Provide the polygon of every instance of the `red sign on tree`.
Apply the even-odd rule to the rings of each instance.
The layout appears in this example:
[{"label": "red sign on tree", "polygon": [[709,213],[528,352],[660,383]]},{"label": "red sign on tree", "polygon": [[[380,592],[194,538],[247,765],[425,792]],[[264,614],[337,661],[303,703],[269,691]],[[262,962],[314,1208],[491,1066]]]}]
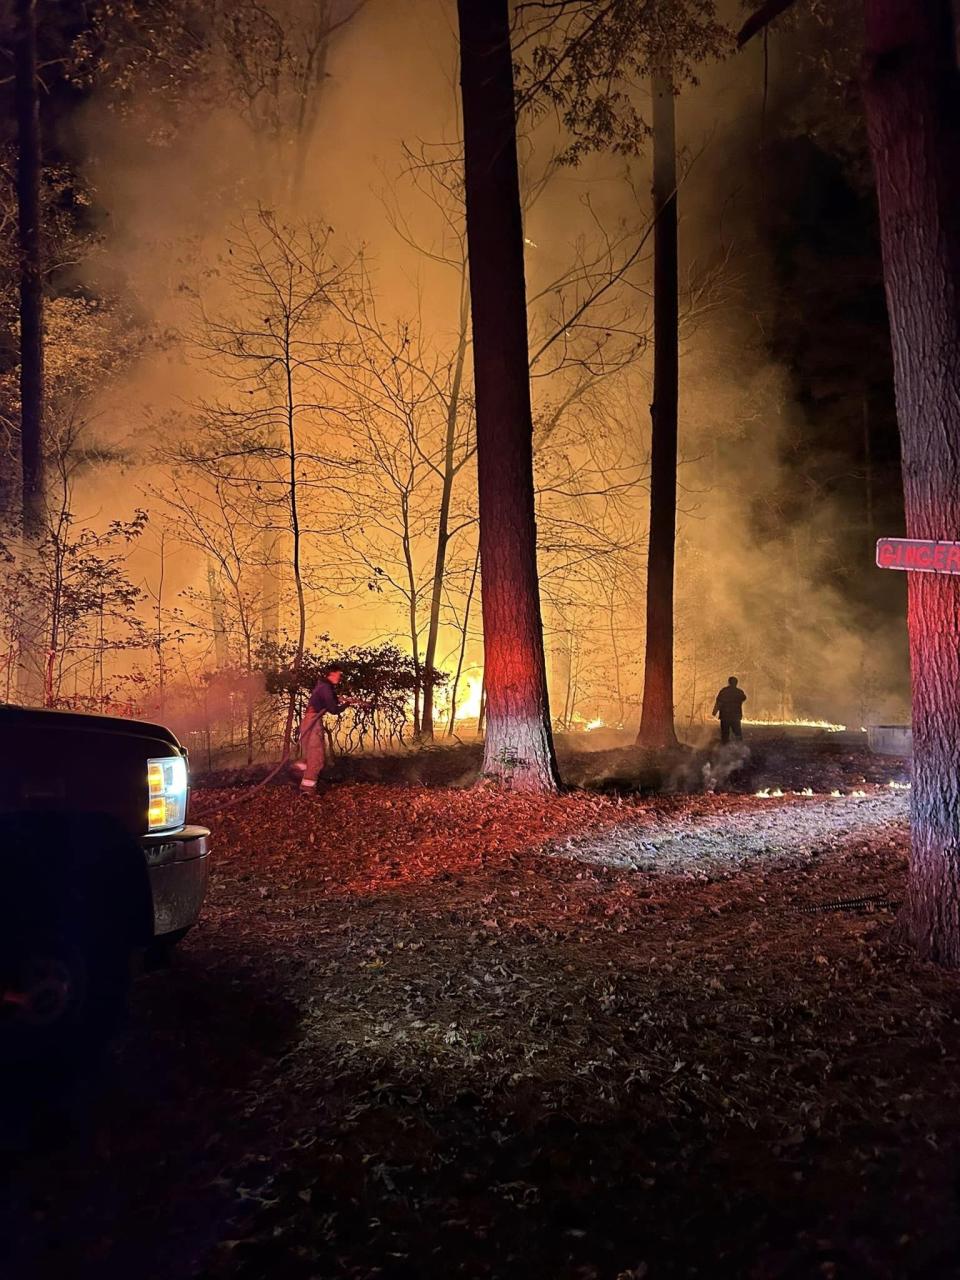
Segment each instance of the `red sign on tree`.
[{"label": "red sign on tree", "polygon": [[960,542],[953,542],[892,538],[882,538],[877,541],[876,554],[876,564],[881,568],[952,574],[960,574]]}]

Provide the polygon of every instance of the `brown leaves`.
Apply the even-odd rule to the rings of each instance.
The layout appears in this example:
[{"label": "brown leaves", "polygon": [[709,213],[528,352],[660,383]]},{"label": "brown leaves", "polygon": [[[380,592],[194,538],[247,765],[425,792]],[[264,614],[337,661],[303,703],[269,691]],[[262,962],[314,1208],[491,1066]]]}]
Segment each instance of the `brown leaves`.
[{"label": "brown leaves", "polygon": [[[691,840],[708,820],[763,813],[776,829],[776,807],[747,795],[628,798],[625,804],[577,794],[546,799],[447,789],[364,784],[333,787],[314,805],[270,787],[214,820],[214,877],[207,913],[172,973],[156,975],[139,997],[137,1033],[119,1064],[126,1091],[142,1089],[132,1122],[119,1104],[105,1146],[116,1182],[98,1207],[82,1170],[44,1173],[59,1214],[95,1236],[126,1232],[126,1247],[148,1260],[165,1257],[182,1219],[202,1221],[203,1257],[177,1257],[177,1272],[242,1280],[353,1277],[641,1277],[821,1275],[839,1257],[837,1276],[939,1275],[933,1262],[956,1257],[954,1181],[960,1045],[959,980],[916,962],[891,939],[891,912],[802,914],[802,906],[900,889],[906,836],[898,826],[864,836],[852,801],[850,835],[784,864],[746,857],[725,878],[709,880],[596,866],[543,852],[546,845],[658,830]],[[131,1167],[139,1171],[136,1204],[150,1205],[150,1222],[119,1193]],[[809,802],[782,802],[784,830]]]}]

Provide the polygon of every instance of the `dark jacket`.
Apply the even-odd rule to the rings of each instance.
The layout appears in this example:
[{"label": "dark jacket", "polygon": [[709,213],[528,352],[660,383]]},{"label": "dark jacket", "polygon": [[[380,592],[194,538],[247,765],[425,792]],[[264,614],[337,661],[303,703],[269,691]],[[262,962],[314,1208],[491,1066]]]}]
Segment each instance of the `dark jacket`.
[{"label": "dark jacket", "polygon": [[341,714],[345,708],[340,704],[335,687],[327,678],[323,677],[318,681],[311,694],[308,704],[309,709],[316,712],[337,715]]},{"label": "dark jacket", "polygon": [[736,686],[727,685],[722,688],[717,695],[714,707],[714,711],[719,713],[721,719],[727,721],[740,721],[742,717],[742,710],[746,697],[742,689]]}]

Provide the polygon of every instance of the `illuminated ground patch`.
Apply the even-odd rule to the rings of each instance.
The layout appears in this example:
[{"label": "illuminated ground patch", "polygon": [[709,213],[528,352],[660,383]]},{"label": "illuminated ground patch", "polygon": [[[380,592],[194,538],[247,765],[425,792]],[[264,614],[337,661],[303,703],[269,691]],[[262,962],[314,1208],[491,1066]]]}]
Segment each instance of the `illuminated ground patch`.
[{"label": "illuminated ground patch", "polygon": [[699,878],[730,875],[751,866],[796,863],[851,837],[875,837],[885,830],[900,831],[908,813],[908,792],[892,789],[864,796],[794,797],[765,801],[764,807],[738,812],[727,809],[718,814],[674,815],[655,827],[625,823],[600,834],[573,838],[554,844],[552,852],[594,865]]}]

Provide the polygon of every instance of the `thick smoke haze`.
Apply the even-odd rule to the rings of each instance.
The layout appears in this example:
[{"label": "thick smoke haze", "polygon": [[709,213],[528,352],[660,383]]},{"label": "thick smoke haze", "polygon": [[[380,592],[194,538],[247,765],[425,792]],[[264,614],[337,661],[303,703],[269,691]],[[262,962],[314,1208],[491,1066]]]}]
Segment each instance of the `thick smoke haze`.
[{"label": "thick smoke haze", "polygon": [[[212,314],[231,301],[231,239],[239,222],[266,208],[281,222],[315,221],[330,229],[331,255],[346,264],[361,254],[382,321],[415,323],[432,350],[448,350],[458,329],[459,295],[455,271],[435,258],[451,250],[451,228],[410,177],[411,157],[426,143],[433,158],[457,147],[455,10],[442,0],[370,1],[332,38],[312,129],[302,140],[262,130],[207,83],[190,84],[168,114],[152,88],[122,108],[105,93],[93,99],[72,127],[71,145],[83,160],[99,206],[101,244],[79,271],[85,288],[119,298],[146,335],[141,352],[99,395],[90,415],[97,435],[129,452],[126,468],[89,471],[78,481],[77,510],[121,516],[141,505],[155,512],[151,531],[133,554],[132,569],[156,593],[161,514],[151,493],[170,483],[154,452],[194,423],[198,402],[224,396],[223,383],[192,340],[199,308]],[[838,567],[855,557],[863,575],[873,574],[859,515],[832,494],[803,496],[788,450],[805,419],[787,368],[770,354],[765,333],[777,286],[764,226],[766,190],[759,138],[777,127],[790,82],[774,44],[765,104],[760,51],[707,71],[680,95],[677,127],[687,169],[680,194],[684,324],[681,363],[681,481],[677,579],[677,716],[679,731],[694,734],[728,674],[736,672],[749,693],[748,711],[768,718],[812,717],[855,724],[903,718],[907,693],[902,613],[895,583],[879,615],[852,599]],[[599,465],[618,478],[615,495],[583,480],[575,502],[578,520],[602,528],[604,542],[571,571],[571,506],[545,516],[544,597],[554,713],[572,721],[636,722],[642,669],[644,557],[650,388],[649,251],[643,251],[616,297],[617,323],[629,318],[638,342],[635,358],[585,392],[537,456],[546,490],[555,490],[559,467],[587,477]],[[527,212],[528,282],[532,298],[563,273],[599,236],[633,238],[649,222],[647,163],[603,157],[554,173]],[[312,571],[308,626],[346,645],[407,634],[401,604],[357,579],[351,591],[338,582],[343,549],[319,536],[306,540]],[[207,570],[202,556],[177,544],[169,524],[163,593],[170,608],[186,590],[203,599]],[[537,184],[557,139],[550,119],[528,126],[523,145],[528,186]],[[534,382],[537,410],[545,419],[576,376],[567,365]],[[475,539],[468,525],[455,553],[461,606]],[[454,667],[459,633],[445,620],[437,655],[448,671]],[[531,332],[546,333],[558,294],[531,304]],[[465,659],[471,668],[483,661],[476,604]],[[420,529],[420,571],[430,565],[431,516]],[[336,417],[325,427],[330,452],[348,448]],[[459,479],[465,520],[471,515],[472,470]],[[339,499],[330,497],[323,517],[336,524]],[[284,615],[293,585],[281,582]],[[613,308],[598,323],[614,327]]]}]

